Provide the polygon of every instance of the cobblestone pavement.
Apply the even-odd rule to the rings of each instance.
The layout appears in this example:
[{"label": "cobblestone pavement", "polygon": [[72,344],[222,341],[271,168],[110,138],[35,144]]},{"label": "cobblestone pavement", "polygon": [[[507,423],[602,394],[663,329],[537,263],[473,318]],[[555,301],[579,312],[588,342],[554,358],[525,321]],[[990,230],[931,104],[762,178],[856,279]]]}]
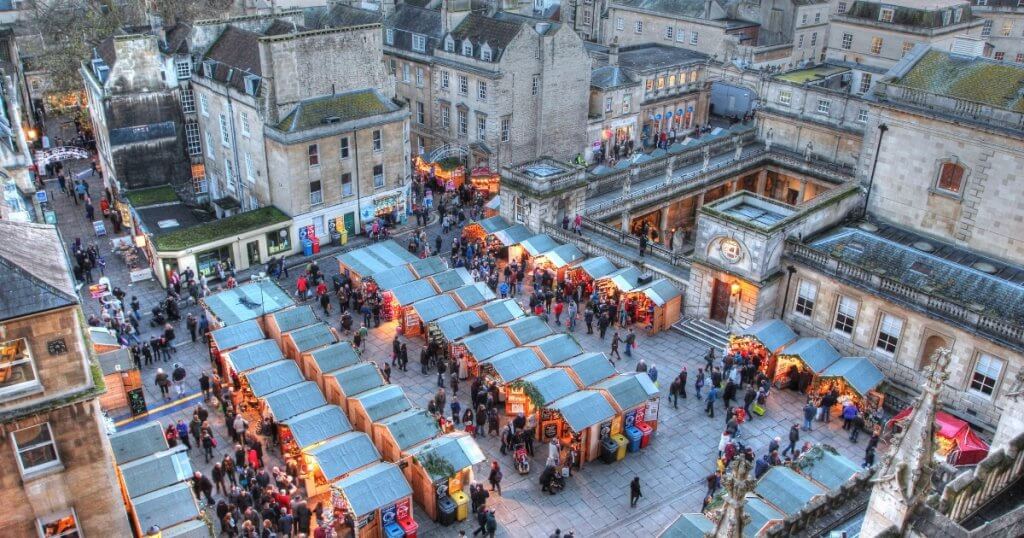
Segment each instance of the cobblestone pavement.
[{"label": "cobblestone pavement", "polygon": [[[704,490],[703,479],[713,470],[719,436],[724,426],[721,411],[712,419],[705,416],[702,404],[692,396],[692,373],[689,399],[682,400],[676,410],[667,401],[667,385],[684,364],[691,373],[702,365],[706,347],[669,330],[652,337],[639,336],[634,356],[615,364],[620,371],[634,371],[638,358],[658,367],[663,397],[658,430],[650,446],[611,465],[592,461],[570,479],[565,490],[553,497],[541,492],[537,482],[545,451],[539,450],[531,473],[522,477],[508,468],[504,474],[503,496],[492,495],[489,504],[496,509],[500,536],[548,536],[556,528],[575,531],[577,536],[653,536],[680,513],[699,511]],[[110,255],[110,238],[96,238],[81,206],[60,194],[55,180],[46,184],[58,216],[59,228],[69,245],[77,236],[87,243],[98,243],[107,262],[106,275],[130,296],[137,296],[143,305],[143,338],[157,331],[149,326],[149,308],[165,294],[154,280],[130,284],[123,261]],[[179,323],[177,351],[171,362],[180,362],[189,371],[184,399],[169,403],[162,402],[153,380],[157,365],[143,368],[144,391],[152,413],[142,420],[189,420],[193,407],[200,402],[197,377],[210,366],[206,344],[190,342],[183,323]],[[799,421],[801,397],[787,391],[773,391],[764,417],[756,417],[741,428],[741,439],[761,455],[774,435],[785,438],[790,425]],[[436,388],[436,374],[423,376],[415,366],[407,372],[393,371],[392,381],[402,386],[414,403],[424,407]],[[859,446],[849,443],[837,420],[828,426],[818,425],[800,441],[827,442],[855,461],[862,461],[865,438]],[[364,358],[380,362],[388,358],[396,326],[392,321],[372,331]],[[423,536],[455,536],[459,528],[471,532],[476,525],[469,521],[447,528],[439,527],[417,509],[417,518]],[[608,352],[610,340],[587,334],[581,322],[575,334],[585,350]],[[211,413],[218,442],[218,460],[232,449],[220,413]],[[636,508],[628,508],[628,482],[639,475],[644,495]],[[485,453],[508,467],[511,459],[501,456],[496,437],[480,440]],[[332,254],[319,261],[328,278],[339,271]],[[199,450],[192,450],[192,463],[196,469],[207,473],[212,465],[204,462]],[[83,291],[86,314],[98,312],[98,304]],[[291,278],[279,282],[290,293],[300,270],[291,270]],[[409,357],[418,357],[421,338],[409,340]],[[89,179],[94,197],[101,191],[100,178]],[[270,466],[280,463],[275,450],[268,450]],[[72,172],[89,167],[87,162],[70,164]],[[478,467],[477,478],[486,478],[486,463]],[[468,388],[462,388],[456,396],[465,404]],[[340,325],[337,313],[327,320],[333,327]],[[436,234],[436,226],[430,226],[431,242]],[[184,309],[182,318],[197,307]],[[441,252],[448,250],[450,234]],[[308,260],[295,258],[294,265]]]}]

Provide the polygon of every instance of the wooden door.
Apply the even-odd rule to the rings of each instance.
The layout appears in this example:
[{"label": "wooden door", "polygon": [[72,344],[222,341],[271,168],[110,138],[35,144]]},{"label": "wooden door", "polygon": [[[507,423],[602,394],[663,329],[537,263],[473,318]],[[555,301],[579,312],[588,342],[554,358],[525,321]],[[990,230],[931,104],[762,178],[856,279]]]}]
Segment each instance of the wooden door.
[{"label": "wooden door", "polygon": [[709,317],[713,320],[723,323],[727,322],[728,313],[730,305],[730,284],[715,278],[712,293],[710,313]]}]

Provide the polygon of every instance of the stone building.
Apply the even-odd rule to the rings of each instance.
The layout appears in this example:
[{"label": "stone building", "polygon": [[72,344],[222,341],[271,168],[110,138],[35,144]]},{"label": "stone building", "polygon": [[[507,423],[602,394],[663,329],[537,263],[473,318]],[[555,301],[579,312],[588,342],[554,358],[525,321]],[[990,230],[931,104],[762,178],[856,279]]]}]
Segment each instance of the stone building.
[{"label": "stone building", "polygon": [[983,21],[980,35],[991,47],[991,56],[994,60],[1020,63],[1024,63],[1024,8],[1018,0],[972,0],[972,13]]},{"label": "stone building", "polygon": [[447,22],[442,17],[450,17],[448,13],[442,15],[441,11],[403,3],[384,21],[384,51],[391,73],[395,77],[397,98],[406,102],[411,115],[410,121],[413,153],[419,156],[434,146],[433,139],[438,119],[434,114],[433,56],[436,49],[440,48]]},{"label": "stone building", "polygon": [[33,162],[22,121],[22,110],[15,80],[4,71],[0,73],[6,75],[0,82],[0,136],[0,186],[4,194],[0,202],[0,219],[28,222],[42,217],[38,202],[32,196],[36,189],[34,177],[30,170]]},{"label": "stone building", "polygon": [[0,261],[5,277],[1,285],[5,299],[0,310],[0,360],[4,374],[0,384],[0,465],[5,470],[0,486],[0,495],[9,508],[0,515],[0,536],[24,536],[91,535],[130,536],[130,532],[113,465],[113,459],[97,397],[105,390],[100,370],[87,340],[81,308],[61,238],[53,226],[0,221],[0,233],[5,239],[0,246]]}]

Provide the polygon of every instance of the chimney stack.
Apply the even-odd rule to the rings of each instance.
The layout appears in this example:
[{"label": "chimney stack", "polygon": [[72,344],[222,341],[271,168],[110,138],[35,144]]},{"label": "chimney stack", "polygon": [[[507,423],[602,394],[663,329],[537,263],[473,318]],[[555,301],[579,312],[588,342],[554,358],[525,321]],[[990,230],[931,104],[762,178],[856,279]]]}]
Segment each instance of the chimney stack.
[{"label": "chimney stack", "polygon": [[619,47],[617,37],[615,37],[609,46],[608,57],[608,66],[618,66]]}]

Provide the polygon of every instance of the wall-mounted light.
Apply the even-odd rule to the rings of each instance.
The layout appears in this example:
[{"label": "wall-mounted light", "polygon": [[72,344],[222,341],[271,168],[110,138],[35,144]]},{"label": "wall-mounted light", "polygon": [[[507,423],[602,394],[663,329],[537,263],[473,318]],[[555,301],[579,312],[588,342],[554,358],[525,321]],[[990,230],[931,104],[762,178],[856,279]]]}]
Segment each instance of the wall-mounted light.
[{"label": "wall-mounted light", "polygon": [[741,293],[742,287],[740,283],[738,282],[733,282],[731,285],[731,292],[733,296],[737,296]]}]

